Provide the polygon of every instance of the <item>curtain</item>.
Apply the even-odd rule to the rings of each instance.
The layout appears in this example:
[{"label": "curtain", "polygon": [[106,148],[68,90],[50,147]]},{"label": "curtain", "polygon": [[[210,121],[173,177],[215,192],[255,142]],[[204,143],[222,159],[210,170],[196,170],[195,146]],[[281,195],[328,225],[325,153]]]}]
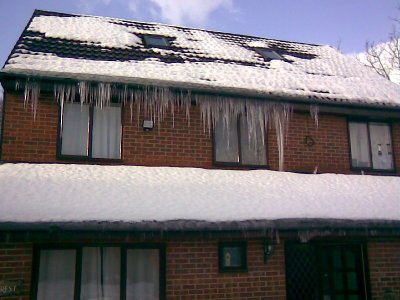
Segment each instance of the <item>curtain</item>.
[{"label": "curtain", "polygon": [[247,165],[266,165],[266,148],[262,134],[263,134],[261,129],[258,125],[251,133],[249,130],[248,125],[245,119],[241,118],[240,126],[241,150],[242,160],[242,164]]},{"label": "curtain", "polygon": [[88,141],[89,119],[89,105],[83,105],[83,106],[79,103],[65,103],[64,106],[63,118],[62,139],[62,146],[61,153],[64,155],[71,155],[88,156]]},{"label": "curtain", "polygon": [[82,260],[81,295],[80,300],[120,300],[120,248],[116,247],[85,247],[82,251]]},{"label": "curtain", "polygon": [[238,136],[237,129],[237,116],[229,116],[225,118],[221,115],[218,120],[216,126],[214,130],[215,158],[217,162],[232,162],[236,163],[239,162]]},{"label": "curtain", "polygon": [[127,300],[159,300],[159,251],[155,249],[132,249],[127,251],[127,276],[126,280],[127,284],[126,289],[127,296],[126,297]]},{"label": "curtain", "polygon": [[393,161],[391,140],[390,129],[388,125],[384,123],[370,123],[370,138],[372,157],[372,163],[374,169],[393,169]]},{"label": "curtain", "polygon": [[101,108],[97,107],[94,108],[93,124],[92,147],[92,156],[95,158],[107,158],[116,159],[120,158],[121,154],[120,148],[121,142],[121,105],[112,104],[108,107]]},{"label": "curtain", "polygon": [[367,123],[349,122],[350,141],[351,149],[352,167],[371,167],[370,156],[370,151],[368,133]]},{"label": "curtain", "polygon": [[39,276],[37,300],[47,300],[51,299],[64,300],[72,300],[74,297],[75,265],[76,250],[41,250],[40,255]]}]

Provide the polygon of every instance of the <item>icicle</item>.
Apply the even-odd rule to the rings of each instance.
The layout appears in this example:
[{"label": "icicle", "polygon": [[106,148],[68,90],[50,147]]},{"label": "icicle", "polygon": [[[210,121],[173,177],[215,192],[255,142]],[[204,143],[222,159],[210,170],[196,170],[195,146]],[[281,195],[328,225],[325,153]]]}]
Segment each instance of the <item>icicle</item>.
[{"label": "icicle", "polygon": [[274,104],[272,110],[272,120],[274,125],[277,138],[278,151],[279,159],[279,171],[284,171],[284,147],[286,140],[289,122],[292,111],[291,105],[284,103]]},{"label": "icicle", "polygon": [[31,106],[34,115],[34,119],[35,121],[39,97],[40,95],[40,83],[31,79],[28,78],[25,83],[24,100],[24,108],[25,106],[25,109],[30,102]]},{"label": "icicle", "polygon": [[268,124],[275,129],[277,138],[279,157],[279,170],[284,170],[284,147],[287,135],[289,121],[292,111],[292,105],[285,103],[280,103],[263,100],[248,100],[225,97],[218,97],[204,95],[200,96],[196,96],[196,102],[199,105],[204,132],[207,128],[210,135],[212,125],[215,126],[220,119],[223,123],[224,129],[229,128],[230,121],[234,120],[240,116],[241,120],[248,128],[248,139],[250,147],[256,147],[257,141],[261,139],[262,143],[265,143],[264,137]]},{"label": "icicle", "polygon": [[90,83],[83,81],[82,81],[78,83],[78,90],[80,98],[81,105],[82,105],[89,102],[91,92],[90,87]]},{"label": "icicle", "polygon": [[20,89],[22,85],[20,81],[20,80],[17,79],[15,82],[15,91],[21,90]]},{"label": "icicle", "polygon": [[75,101],[76,95],[76,86],[77,85],[73,84],[57,83],[59,84],[54,84],[53,90],[54,92],[54,97],[59,104],[60,105],[61,115],[61,119],[60,124],[62,129],[63,122],[63,118],[64,106],[65,102],[69,102],[71,103]]},{"label": "icicle", "polygon": [[310,108],[310,115],[311,117],[314,121],[316,126],[318,127],[319,123],[319,106],[315,104],[311,104],[309,110]]}]

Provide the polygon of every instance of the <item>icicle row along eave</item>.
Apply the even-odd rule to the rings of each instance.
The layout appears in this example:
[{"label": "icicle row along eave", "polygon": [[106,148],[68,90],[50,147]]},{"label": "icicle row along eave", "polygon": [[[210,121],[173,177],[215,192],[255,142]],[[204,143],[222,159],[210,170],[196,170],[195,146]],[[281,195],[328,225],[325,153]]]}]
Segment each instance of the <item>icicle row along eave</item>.
[{"label": "icicle row along eave", "polygon": [[[131,123],[133,119],[133,112],[137,113],[136,120],[140,127],[140,117],[142,113],[160,127],[160,123],[164,120],[169,110],[172,120],[172,126],[175,127],[175,110],[184,111],[189,125],[190,121],[190,107],[193,100],[199,108],[204,130],[211,134],[211,130],[221,118],[226,126],[229,127],[230,118],[240,117],[248,129],[248,141],[254,143],[260,138],[264,144],[265,134],[268,128],[273,128],[276,132],[279,160],[279,170],[284,170],[284,151],[289,123],[294,108],[291,103],[280,101],[273,101],[265,99],[243,98],[203,94],[192,94],[190,90],[179,90],[167,87],[147,86],[136,86],[104,82],[97,82],[82,81],[67,83],[53,83],[54,98],[59,103],[62,113],[65,102],[75,102],[79,96],[81,105],[90,104],[103,108],[108,106],[114,101],[124,104],[129,103]],[[40,93],[40,82],[29,78],[25,82],[24,105],[31,105],[35,117]],[[319,110],[317,104],[310,104],[310,116],[318,127],[318,114]],[[17,81],[16,88],[22,85]]]}]

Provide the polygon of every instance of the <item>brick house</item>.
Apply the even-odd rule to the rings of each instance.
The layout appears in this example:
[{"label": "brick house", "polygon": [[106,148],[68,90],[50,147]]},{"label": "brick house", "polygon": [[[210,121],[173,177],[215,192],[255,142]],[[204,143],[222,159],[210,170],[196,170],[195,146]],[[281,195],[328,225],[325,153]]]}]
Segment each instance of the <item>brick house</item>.
[{"label": "brick house", "polygon": [[1,141],[0,190],[0,298],[5,299],[352,299],[400,299],[400,92],[399,87],[330,47],[125,20],[35,11],[0,74],[5,92]]}]

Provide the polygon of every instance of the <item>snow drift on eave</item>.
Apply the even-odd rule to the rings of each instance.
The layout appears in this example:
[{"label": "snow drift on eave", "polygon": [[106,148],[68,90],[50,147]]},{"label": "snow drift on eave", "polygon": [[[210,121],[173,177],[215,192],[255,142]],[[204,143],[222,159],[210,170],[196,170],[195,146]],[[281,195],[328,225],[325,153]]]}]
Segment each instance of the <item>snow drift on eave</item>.
[{"label": "snow drift on eave", "polygon": [[0,168],[0,223],[12,222],[17,223],[42,222],[85,222],[89,221],[110,222],[164,222],[174,220],[196,220],[208,222],[224,222],[258,220],[303,219],[391,220],[400,221],[400,177],[325,174],[319,175],[309,175],[261,170],[250,171],[210,170],[190,168],[83,165],[41,164],[2,164]]},{"label": "snow drift on eave", "polygon": [[[146,80],[150,83],[158,81],[174,84],[198,86],[205,86],[226,91],[231,89],[276,96],[320,99],[373,104],[400,105],[400,87],[394,85],[363,66],[353,58],[346,57],[330,47],[284,42],[279,42],[286,46],[316,58],[301,58],[288,54],[282,54],[286,61],[266,61],[253,49],[260,47],[269,48],[274,41],[260,38],[233,36],[241,42],[222,38],[222,34],[202,30],[154,24],[148,27],[136,23],[107,18],[83,16],[66,17],[60,16],[35,16],[25,33],[34,32],[43,34],[45,38],[57,38],[77,42],[83,45],[97,45],[108,51],[115,49],[139,49],[147,51],[138,35],[147,34],[160,35],[173,38],[173,49],[164,49],[154,48],[150,50],[163,55],[174,55],[182,59],[183,63],[165,63],[156,58],[150,58],[143,60],[118,61],[108,60],[93,60],[78,58],[60,57],[52,53],[26,51],[22,41],[18,49],[6,64],[4,71],[12,73],[24,73],[63,76],[73,78],[85,75],[124,79],[133,82]],[[25,40],[42,38],[25,34]]]}]

